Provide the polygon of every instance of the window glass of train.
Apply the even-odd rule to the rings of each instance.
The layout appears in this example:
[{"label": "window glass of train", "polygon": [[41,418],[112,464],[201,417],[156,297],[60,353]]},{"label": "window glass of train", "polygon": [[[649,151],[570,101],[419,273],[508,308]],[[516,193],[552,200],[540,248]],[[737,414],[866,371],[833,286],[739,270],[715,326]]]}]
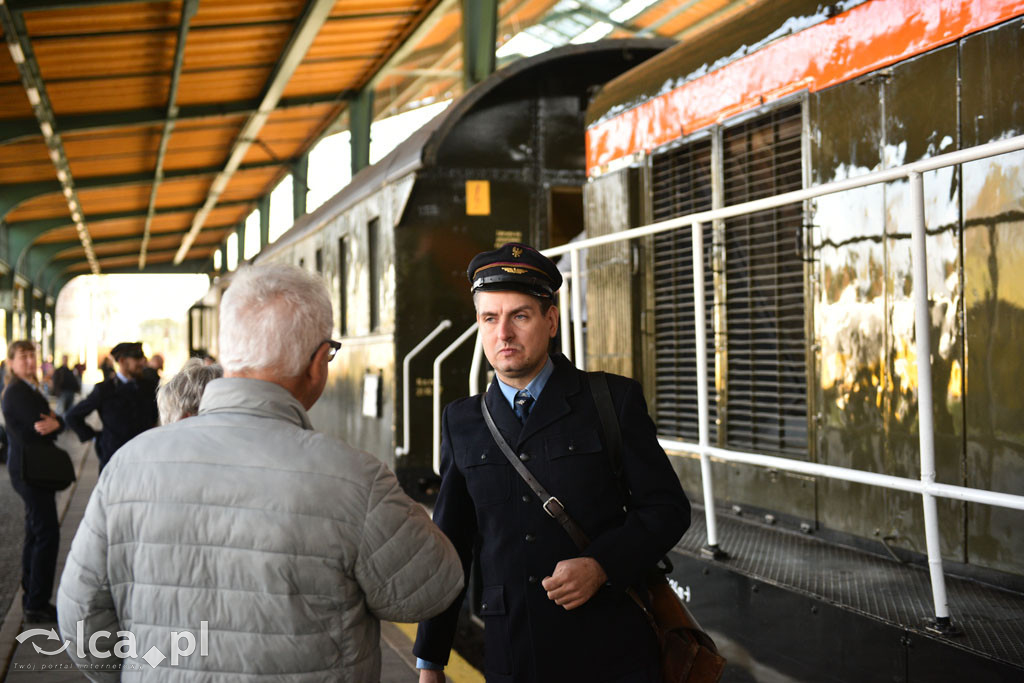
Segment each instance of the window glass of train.
[{"label": "window glass of train", "polygon": [[348,254],[349,250],[348,245],[348,236],[341,236],[338,241],[338,266],[337,270],[339,302],[338,319],[338,330],[339,336],[348,336]]},{"label": "window glass of train", "polygon": [[293,177],[289,174],[279,183],[271,193],[269,214],[270,214],[268,242],[273,243],[293,225],[294,221],[293,186]]},{"label": "window glass of train", "polygon": [[255,256],[260,250],[260,214],[258,209],[250,213],[246,218],[244,230],[243,259],[248,260]]},{"label": "window glass of train", "polygon": [[315,261],[316,273],[323,275],[323,252],[322,248],[317,248],[315,252]]},{"label": "window glass of train", "polygon": [[369,292],[369,325],[371,333],[378,331],[380,326],[380,293],[379,242],[379,229],[380,223],[379,218],[375,217],[369,221],[367,225]]},{"label": "window glass of train", "polygon": [[234,271],[238,265],[238,232],[232,231],[228,236],[225,244],[227,268],[230,271]]}]

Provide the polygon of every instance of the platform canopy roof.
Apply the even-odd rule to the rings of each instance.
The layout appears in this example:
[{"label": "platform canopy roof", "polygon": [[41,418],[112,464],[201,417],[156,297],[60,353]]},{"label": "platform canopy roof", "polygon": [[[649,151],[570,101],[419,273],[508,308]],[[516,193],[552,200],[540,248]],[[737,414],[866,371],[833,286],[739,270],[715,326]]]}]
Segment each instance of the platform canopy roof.
[{"label": "platform canopy roof", "polygon": [[108,272],[209,272],[213,254],[254,208],[323,136],[347,128],[350,105],[361,93],[374,92],[373,115],[378,118],[463,92],[462,2],[497,4],[497,65],[562,44],[611,37],[655,35],[680,39],[707,30],[761,0],[273,0],[0,0],[0,12],[7,49],[0,52],[0,217],[7,238],[6,253],[0,244],[0,270],[14,271],[40,289],[77,274]]}]

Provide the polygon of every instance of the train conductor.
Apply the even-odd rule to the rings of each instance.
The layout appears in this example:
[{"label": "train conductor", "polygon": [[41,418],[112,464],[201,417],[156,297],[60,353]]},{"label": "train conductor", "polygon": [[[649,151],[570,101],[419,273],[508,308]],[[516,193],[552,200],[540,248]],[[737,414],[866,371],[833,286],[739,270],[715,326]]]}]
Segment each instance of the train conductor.
[{"label": "train conductor", "polygon": [[[82,442],[95,438],[95,446],[101,471],[116,451],[135,436],[157,424],[158,414],[156,399],[156,386],[142,375],[147,362],[140,342],[122,342],[113,347],[111,353],[117,364],[117,371],[113,376],[96,385],[90,394],[67,412],[64,420]],[[98,433],[84,421],[94,411],[98,411],[102,424],[102,430]]]},{"label": "train conductor", "polygon": [[[497,250],[478,254],[470,263],[468,273],[484,351],[496,374],[484,400],[502,437],[545,489],[558,500],[591,540],[582,553],[508,461],[485,424],[478,395],[449,403],[442,418],[441,485],[433,518],[459,551],[467,578],[474,548],[478,553],[482,585],[479,613],[485,622],[485,672],[488,682],[563,682],[653,683],[659,680],[657,642],[640,608],[624,593],[627,586],[641,587],[645,576],[682,535],[690,523],[690,505],[661,446],[638,383],[618,375],[606,376],[622,435],[622,483],[615,475],[588,375],[549,349],[560,319],[552,298],[563,280],[554,262],[525,244],[507,244]],[[445,681],[442,667],[449,659],[461,598],[444,613],[420,624],[414,649],[422,682]]]}]

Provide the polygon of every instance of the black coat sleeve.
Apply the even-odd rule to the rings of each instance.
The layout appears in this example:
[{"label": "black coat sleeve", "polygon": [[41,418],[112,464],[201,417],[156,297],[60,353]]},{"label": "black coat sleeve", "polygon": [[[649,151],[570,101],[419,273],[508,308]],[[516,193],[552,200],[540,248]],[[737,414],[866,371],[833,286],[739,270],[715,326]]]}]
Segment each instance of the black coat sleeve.
[{"label": "black coat sleeve", "polygon": [[442,417],[441,473],[442,481],[432,519],[448,537],[458,552],[463,568],[466,586],[450,607],[439,615],[420,623],[413,651],[415,656],[436,664],[447,664],[454,639],[458,617],[469,582],[469,574],[477,529],[476,512],[464,478],[455,461],[450,428],[448,423],[451,406],[447,406]]},{"label": "black coat sleeve", "polygon": [[667,456],[657,440],[656,428],[648,413],[640,385],[633,380],[609,377],[610,382],[617,379],[611,395],[621,397],[615,401],[623,443],[623,476],[630,494],[624,524],[607,530],[594,539],[583,554],[597,559],[613,584],[623,587],[641,582],[645,574],[681,537],[690,524],[690,505]]},{"label": "black coat sleeve", "polygon": [[45,415],[52,415],[52,411],[44,397],[23,381],[18,381],[9,387],[3,396],[2,405],[6,430],[9,436],[20,444],[48,438],[54,438],[64,427],[64,422],[58,418],[61,428],[45,437],[39,434],[35,429],[35,424]]},{"label": "black coat sleeve", "polygon": [[93,412],[99,409],[102,402],[102,393],[104,389],[105,382],[96,385],[89,395],[70,409],[65,415],[67,426],[77,435],[81,442],[87,441],[99,435],[92,427],[85,423],[85,419]]}]

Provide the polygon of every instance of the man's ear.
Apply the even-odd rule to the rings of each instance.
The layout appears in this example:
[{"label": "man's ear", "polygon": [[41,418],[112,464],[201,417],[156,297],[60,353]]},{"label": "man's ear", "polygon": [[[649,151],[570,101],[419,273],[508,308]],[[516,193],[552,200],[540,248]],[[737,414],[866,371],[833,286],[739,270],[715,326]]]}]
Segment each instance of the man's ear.
[{"label": "man's ear", "polygon": [[553,305],[547,311],[546,316],[548,319],[550,327],[549,332],[549,336],[552,340],[557,334],[560,320],[559,313],[557,306]]}]

